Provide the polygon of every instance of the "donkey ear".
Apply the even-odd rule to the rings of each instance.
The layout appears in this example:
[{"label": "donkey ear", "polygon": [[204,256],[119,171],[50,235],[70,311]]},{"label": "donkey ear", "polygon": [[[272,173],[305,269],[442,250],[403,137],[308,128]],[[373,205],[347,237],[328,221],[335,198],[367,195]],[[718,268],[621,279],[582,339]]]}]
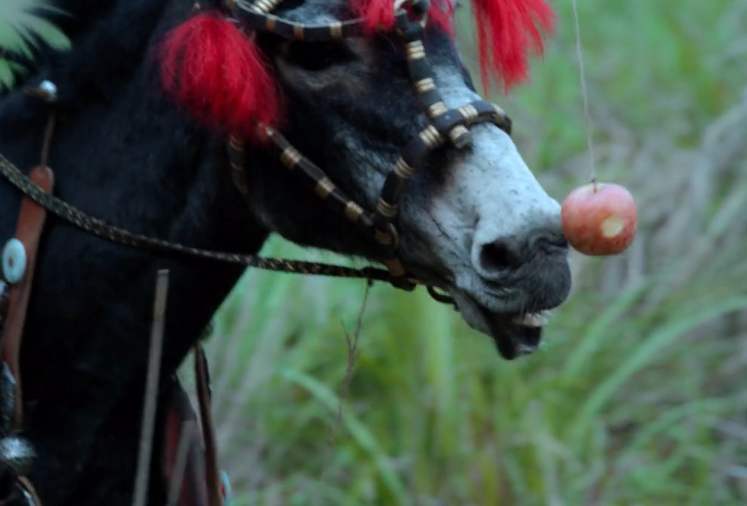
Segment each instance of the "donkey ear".
[{"label": "donkey ear", "polygon": [[160,48],[161,81],[164,90],[197,119],[210,127],[223,130],[245,137],[252,137],[256,131],[256,123],[275,124],[279,120],[280,109],[276,85],[268,70],[262,54],[253,42],[236,26],[218,13],[200,13],[169,32]]},{"label": "donkey ear", "polygon": [[543,47],[543,40],[541,30],[552,32],[554,25],[554,13],[545,0],[472,0],[478,31],[478,42],[483,86],[487,91],[492,77],[503,82],[506,91],[516,84],[524,80],[528,75],[527,51],[532,48],[541,54]]}]

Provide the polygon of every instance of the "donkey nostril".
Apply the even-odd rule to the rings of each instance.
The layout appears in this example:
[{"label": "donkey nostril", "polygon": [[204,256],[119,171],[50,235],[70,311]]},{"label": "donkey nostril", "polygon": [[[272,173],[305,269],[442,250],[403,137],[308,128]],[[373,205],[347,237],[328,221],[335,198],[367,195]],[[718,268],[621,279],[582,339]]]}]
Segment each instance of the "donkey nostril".
[{"label": "donkey nostril", "polygon": [[496,241],[482,246],[479,257],[480,267],[487,271],[495,271],[518,267],[521,263],[519,256],[505,241]]}]

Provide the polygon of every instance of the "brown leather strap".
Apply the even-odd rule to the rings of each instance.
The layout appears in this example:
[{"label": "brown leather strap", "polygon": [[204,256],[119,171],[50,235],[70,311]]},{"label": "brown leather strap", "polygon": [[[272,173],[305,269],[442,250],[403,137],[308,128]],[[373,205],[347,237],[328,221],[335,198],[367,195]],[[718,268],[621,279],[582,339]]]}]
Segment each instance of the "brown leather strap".
[{"label": "brown leather strap", "polygon": [[[38,247],[46,216],[46,210],[27,197],[22,199],[17,225],[16,237],[23,245],[26,251],[26,271],[21,281],[10,288],[8,314],[2,338],[2,359],[7,363],[15,377],[16,385],[16,395],[14,411],[14,429],[20,429],[23,419],[21,379],[19,359],[28,303],[31,291]],[[47,193],[52,193],[54,178],[52,170],[45,166],[39,166],[32,169],[29,178]]]},{"label": "brown leather strap", "polygon": [[176,379],[168,397],[167,411],[164,421],[164,445],[162,459],[162,468],[168,493],[168,501],[166,506],[208,506],[209,493],[205,477],[205,455],[200,433],[198,421],[189,398]]},{"label": "brown leather strap", "polygon": [[196,383],[200,417],[205,447],[205,476],[208,487],[210,506],[223,506],[223,501],[218,470],[216,442],[210,404],[210,381],[207,360],[202,346],[198,343],[194,350]]},{"label": "brown leather strap", "polygon": [[0,498],[0,506],[41,506],[41,502],[33,486],[27,478],[23,477],[16,477],[11,491],[7,496]]},{"label": "brown leather strap", "polygon": [[29,479],[24,476],[20,476],[17,478],[17,482],[27,495],[30,502],[30,506],[41,506],[42,503],[33,485]]}]

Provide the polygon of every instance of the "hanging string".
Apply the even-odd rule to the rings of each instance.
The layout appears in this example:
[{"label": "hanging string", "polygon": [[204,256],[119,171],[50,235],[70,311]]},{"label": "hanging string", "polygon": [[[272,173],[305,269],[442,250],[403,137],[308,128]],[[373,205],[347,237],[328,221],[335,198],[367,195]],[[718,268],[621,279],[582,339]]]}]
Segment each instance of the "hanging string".
[{"label": "hanging string", "polygon": [[347,349],[347,359],[345,375],[341,387],[339,397],[338,409],[335,423],[332,431],[330,440],[332,445],[336,444],[336,440],[343,423],[343,412],[344,404],[349,399],[352,380],[358,355],[358,346],[364,317],[367,307],[372,282],[367,282],[365,288],[361,304],[358,313],[354,330],[352,334],[346,331],[345,334]]},{"label": "hanging string", "polygon": [[585,120],[587,148],[589,159],[589,179],[595,186],[597,181],[596,160],[593,139],[593,124],[590,111],[588,91],[582,46],[580,26],[577,4],[577,0],[572,0],[572,7],[575,25],[576,43],[576,55],[579,67],[579,73],[583,102]]}]

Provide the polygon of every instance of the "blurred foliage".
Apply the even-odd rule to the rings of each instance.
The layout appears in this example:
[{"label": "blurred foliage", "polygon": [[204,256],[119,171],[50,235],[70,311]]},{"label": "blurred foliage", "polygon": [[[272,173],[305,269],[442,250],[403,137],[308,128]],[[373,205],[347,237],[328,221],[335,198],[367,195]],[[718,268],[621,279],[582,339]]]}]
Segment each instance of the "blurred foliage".
[{"label": "blurred foliage", "polygon": [[[384,286],[372,287],[350,376],[346,336],[353,334],[365,287],[359,283],[248,272],[217,317],[209,348],[216,377],[215,409],[224,467],[231,472],[239,505],[326,505],[743,504],[747,499],[747,391],[743,374],[747,363],[747,156],[743,139],[747,128],[747,79],[743,63],[747,55],[747,2],[739,0],[579,1],[579,9],[600,177],[629,185],[639,201],[642,228],[633,248],[623,256],[601,260],[572,256],[576,290],[545,330],[545,346],[536,354],[511,364],[499,358],[490,339],[467,328],[455,311],[434,302],[421,290],[409,295]],[[495,96],[515,118],[517,144],[548,190],[558,198],[589,176],[570,1],[558,2],[558,34],[549,41],[544,58],[534,61],[532,82],[507,96]],[[470,13],[462,10],[458,30],[466,60],[475,61]],[[310,253],[274,238],[263,253],[301,257]]]},{"label": "blurred foliage", "polygon": [[24,67],[18,62],[33,61],[35,48],[42,44],[58,49],[68,49],[70,44],[68,39],[63,33],[40,14],[53,11],[60,12],[49,4],[48,0],[1,0],[0,5],[0,91],[13,85],[17,74],[23,71]]}]

